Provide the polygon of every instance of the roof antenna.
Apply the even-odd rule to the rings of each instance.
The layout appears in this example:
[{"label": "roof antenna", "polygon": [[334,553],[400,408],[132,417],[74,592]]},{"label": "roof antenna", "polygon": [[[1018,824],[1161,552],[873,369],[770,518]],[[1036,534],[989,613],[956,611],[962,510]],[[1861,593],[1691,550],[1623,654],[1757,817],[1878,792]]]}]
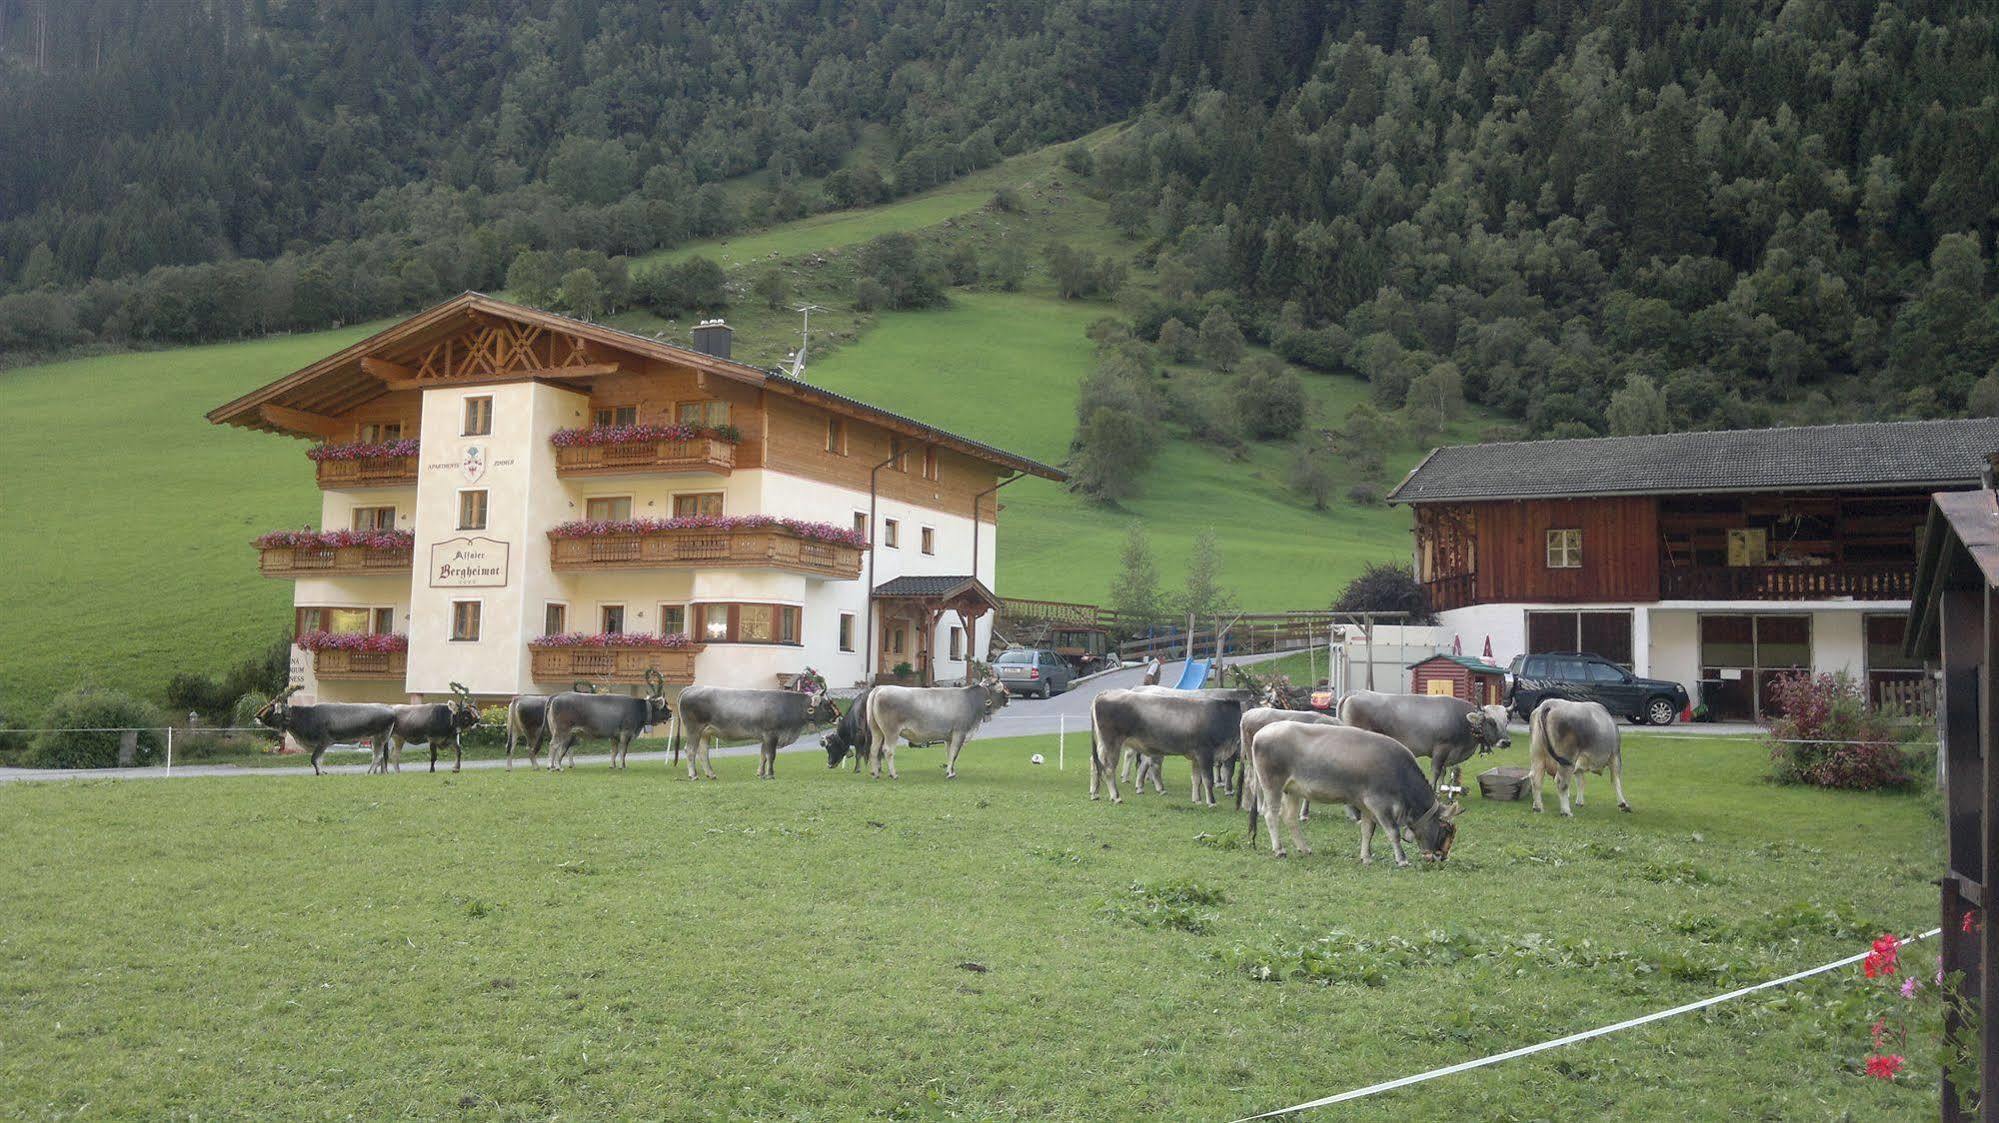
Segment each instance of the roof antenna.
[{"label": "roof antenna", "polygon": [[803,325],[801,331],[801,343],[798,349],[791,355],[788,376],[796,381],[805,381],[805,362],[807,349],[809,345],[809,322],[811,312],[826,310],[821,306],[806,304],[794,308],[803,314]]}]

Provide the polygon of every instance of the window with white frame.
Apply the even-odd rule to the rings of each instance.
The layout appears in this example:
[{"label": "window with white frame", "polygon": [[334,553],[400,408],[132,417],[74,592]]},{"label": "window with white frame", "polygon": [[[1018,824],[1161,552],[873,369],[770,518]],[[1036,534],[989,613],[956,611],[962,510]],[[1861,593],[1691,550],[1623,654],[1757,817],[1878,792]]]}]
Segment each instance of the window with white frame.
[{"label": "window with white frame", "polygon": [[1546,537],[1546,566],[1553,569],[1572,569],[1582,567],[1582,530],[1578,528],[1550,529]]}]

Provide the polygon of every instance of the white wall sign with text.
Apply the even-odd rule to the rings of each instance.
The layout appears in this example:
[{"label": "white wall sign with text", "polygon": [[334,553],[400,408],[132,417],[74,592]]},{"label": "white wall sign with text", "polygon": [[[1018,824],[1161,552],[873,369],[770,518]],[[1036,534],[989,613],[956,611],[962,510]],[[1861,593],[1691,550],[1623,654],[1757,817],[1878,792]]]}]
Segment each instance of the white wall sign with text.
[{"label": "white wall sign with text", "polygon": [[430,587],[495,587],[507,585],[509,544],[481,536],[451,538],[432,544],[430,551]]}]

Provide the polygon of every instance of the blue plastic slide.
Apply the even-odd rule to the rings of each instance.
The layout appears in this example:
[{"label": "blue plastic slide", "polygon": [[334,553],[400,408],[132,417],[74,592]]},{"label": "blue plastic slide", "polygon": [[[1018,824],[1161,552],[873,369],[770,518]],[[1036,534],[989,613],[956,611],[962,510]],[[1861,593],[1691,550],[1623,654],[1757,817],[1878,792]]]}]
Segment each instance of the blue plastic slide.
[{"label": "blue plastic slide", "polygon": [[1202,689],[1207,681],[1211,660],[1189,660],[1183,664],[1182,672],[1174,688],[1181,690],[1195,690]]}]

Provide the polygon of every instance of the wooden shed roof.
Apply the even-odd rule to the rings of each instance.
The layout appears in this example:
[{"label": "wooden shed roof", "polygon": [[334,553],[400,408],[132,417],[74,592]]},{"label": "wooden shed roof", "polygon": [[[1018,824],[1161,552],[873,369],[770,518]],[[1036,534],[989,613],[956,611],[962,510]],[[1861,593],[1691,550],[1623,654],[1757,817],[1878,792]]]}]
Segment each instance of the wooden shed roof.
[{"label": "wooden shed roof", "polygon": [[1999,590],[1999,496],[1989,489],[1968,490],[1933,494],[1932,504],[1921,543],[1911,601],[1910,622],[1904,637],[1905,653],[1913,657],[1933,657],[1939,652],[1941,595],[1946,589],[1980,587]]}]

